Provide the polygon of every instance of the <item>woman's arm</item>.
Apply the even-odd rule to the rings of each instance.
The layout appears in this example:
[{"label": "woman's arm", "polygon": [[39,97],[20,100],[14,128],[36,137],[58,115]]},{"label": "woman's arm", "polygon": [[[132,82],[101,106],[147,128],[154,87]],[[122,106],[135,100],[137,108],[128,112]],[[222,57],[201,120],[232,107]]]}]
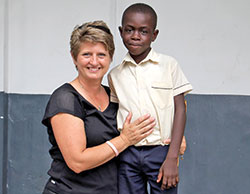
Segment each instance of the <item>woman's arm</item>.
[{"label": "woman's arm", "polygon": [[[106,143],[90,148],[86,148],[86,136],[84,126],[84,122],[79,118],[69,114],[63,113],[59,113],[51,118],[51,122],[53,130],[57,143],[66,163],[70,169],[77,173],[90,169],[94,168],[101,165],[115,157],[115,154],[112,148]],[[155,125],[154,119],[148,115],[143,116],[138,119],[132,123],[130,123],[132,115],[130,113],[126,120],[122,131],[120,136],[113,138],[110,142],[115,146],[119,153],[126,149],[127,147],[136,143],[147,136],[152,132]]]}]

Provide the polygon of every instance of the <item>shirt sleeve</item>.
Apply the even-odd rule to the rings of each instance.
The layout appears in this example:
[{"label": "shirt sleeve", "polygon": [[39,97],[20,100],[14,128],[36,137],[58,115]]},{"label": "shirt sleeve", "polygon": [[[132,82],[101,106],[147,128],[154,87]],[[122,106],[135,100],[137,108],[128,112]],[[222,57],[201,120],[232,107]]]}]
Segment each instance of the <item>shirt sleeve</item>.
[{"label": "shirt sleeve", "polygon": [[82,104],[75,94],[72,92],[62,89],[58,89],[52,94],[46,108],[44,116],[42,122],[44,125],[48,127],[50,124],[50,118],[54,116],[59,113],[67,113],[72,115],[78,117],[83,120],[84,114],[84,109]]},{"label": "shirt sleeve", "polygon": [[111,75],[109,72],[108,77],[108,82],[110,90],[111,90],[110,95],[110,101],[115,103],[119,103],[119,101],[114,87]]},{"label": "shirt sleeve", "polygon": [[193,87],[192,86],[187,79],[184,74],[177,62],[175,61],[174,65],[173,66],[172,72],[173,88],[174,93],[173,91],[174,96],[176,96],[180,94],[184,93],[184,96],[185,95],[191,91],[192,91]]}]

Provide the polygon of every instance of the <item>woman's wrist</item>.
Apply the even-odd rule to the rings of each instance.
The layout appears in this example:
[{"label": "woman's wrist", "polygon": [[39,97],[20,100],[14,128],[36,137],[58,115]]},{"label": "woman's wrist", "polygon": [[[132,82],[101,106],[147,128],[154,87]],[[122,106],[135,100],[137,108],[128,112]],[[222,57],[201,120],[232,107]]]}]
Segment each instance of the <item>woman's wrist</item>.
[{"label": "woman's wrist", "polygon": [[121,136],[119,136],[122,141],[125,145],[125,146],[129,147],[131,145],[129,140],[127,138],[122,132],[120,135]]},{"label": "woman's wrist", "polygon": [[116,137],[111,140],[104,142],[109,145],[109,146],[113,151],[115,154],[115,156],[119,156],[117,155],[126,149],[126,148],[130,146],[128,139],[127,140],[126,136],[120,134],[120,135]]},{"label": "woman's wrist", "polygon": [[119,151],[117,149],[114,145],[114,144],[109,141],[106,141],[106,142],[110,147],[113,151],[115,153],[116,157],[119,155]]}]

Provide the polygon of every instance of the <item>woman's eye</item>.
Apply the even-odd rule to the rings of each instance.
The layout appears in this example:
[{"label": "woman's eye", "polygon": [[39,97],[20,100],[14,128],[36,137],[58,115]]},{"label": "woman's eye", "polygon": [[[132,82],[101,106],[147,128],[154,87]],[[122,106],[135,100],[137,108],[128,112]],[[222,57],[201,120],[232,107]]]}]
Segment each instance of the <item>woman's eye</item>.
[{"label": "woman's eye", "polygon": [[99,53],[98,56],[101,57],[105,57],[107,55],[104,53]]},{"label": "woman's eye", "polygon": [[81,55],[86,56],[90,56],[90,53],[84,53]]}]

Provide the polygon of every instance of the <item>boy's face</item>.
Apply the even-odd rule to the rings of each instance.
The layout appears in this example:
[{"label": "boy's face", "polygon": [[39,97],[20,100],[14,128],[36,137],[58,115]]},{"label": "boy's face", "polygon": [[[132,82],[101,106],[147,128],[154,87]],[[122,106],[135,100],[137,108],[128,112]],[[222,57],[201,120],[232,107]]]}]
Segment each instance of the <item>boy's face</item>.
[{"label": "boy's face", "polygon": [[124,45],[125,45],[129,52],[131,56],[135,61],[137,63],[141,62],[142,60],[146,58],[151,49],[150,44],[155,40],[157,36],[159,31],[158,30],[154,30],[153,22],[150,14],[147,14],[135,12],[129,12],[124,16],[124,20],[122,26],[123,27],[119,27],[120,34],[123,40]]}]

